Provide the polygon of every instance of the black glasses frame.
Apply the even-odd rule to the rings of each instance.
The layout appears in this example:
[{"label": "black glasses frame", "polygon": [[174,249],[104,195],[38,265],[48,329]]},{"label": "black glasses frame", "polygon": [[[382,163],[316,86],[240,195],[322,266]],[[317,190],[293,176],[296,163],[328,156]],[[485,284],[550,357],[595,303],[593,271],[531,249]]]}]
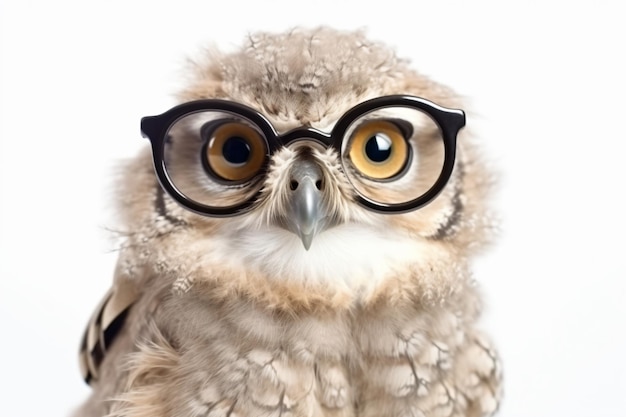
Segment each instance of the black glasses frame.
[{"label": "black glasses frame", "polygon": [[326,133],[317,129],[308,127],[297,128],[280,135],[265,116],[256,110],[236,102],[218,99],[210,99],[187,102],[176,106],[160,115],[141,118],[141,127],[142,135],[151,141],[154,166],[160,184],[171,197],[184,207],[200,215],[216,217],[226,217],[241,214],[251,207],[260,193],[260,190],[243,203],[226,207],[214,207],[202,204],[190,199],[178,190],[168,175],[164,158],[164,150],[167,139],[167,134],[172,125],[181,118],[200,111],[211,110],[226,112],[245,119],[254,124],[262,133],[266,142],[268,152],[266,159],[282,147],[299,140],[313,140],[327,148],[332,147],[340,154],[340,158],[343,162],[342,145],[346,131],[354,121],[365,114],[387,107],[404,107],[418,109],[432,118],[440,129],[444,143],[445,154],[442,170],[434,185],[425,193],[419,197],[408,202],[396,204],[379,203],[361,195],[355,187],[357,202],[368,209],[381,213],[403,213],[415,210],[429,203],[443,190],[453,171],[456,151],[456,140],[459,130],[465,126],[465,115],[462,110],[443,107],[423,98],[406,95],[391,95],[371,99],[357,105],[346,112],[338,121],[330,133]]}]

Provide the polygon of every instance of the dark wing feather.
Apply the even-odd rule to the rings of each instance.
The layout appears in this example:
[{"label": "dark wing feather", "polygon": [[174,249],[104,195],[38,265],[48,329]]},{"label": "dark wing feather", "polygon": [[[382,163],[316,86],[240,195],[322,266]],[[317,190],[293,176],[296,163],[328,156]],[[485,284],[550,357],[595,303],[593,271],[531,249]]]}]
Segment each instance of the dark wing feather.
[{"label": "dark wing feather", "polygon": [[93,380],[97,380],[100,366],[108,348],[113,342],[122,327],[127,314],[138,297],[138,293],[133,282],[126,279],[118,279],[104,297],[100,303],[89,321],[82,340],[79,355],[79,362],[82,375],[84,379],[88,384]]}]

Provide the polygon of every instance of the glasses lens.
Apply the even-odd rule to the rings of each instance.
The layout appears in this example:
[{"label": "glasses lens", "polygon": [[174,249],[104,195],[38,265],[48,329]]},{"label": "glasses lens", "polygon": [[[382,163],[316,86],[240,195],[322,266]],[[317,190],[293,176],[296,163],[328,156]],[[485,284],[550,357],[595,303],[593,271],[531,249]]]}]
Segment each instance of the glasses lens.
[{"label": "glasses lens", "polygon": [[349,179],[359,194],[378,203],[387,204],[399,204],[411,201],[422,196],[434,185],[442,170],[445,156],[444,142],[439,127],[429,115],[418,109],[398,106],[380,108],[365,114],[354,121],[347,129],[342,146],[342,159]]},{"label": "glasses lens", "polygon": [[166,172],[171,182],[184,196],[198,203],[212,207],[227,207],[240,204],[251,198],[260,189],[259,175],[265,166],[267,158],[267,144],[259,130],[253,124],[237,115],[221,111],[204,110],[183,116],[170,126],[164,146],[164,163]]}]

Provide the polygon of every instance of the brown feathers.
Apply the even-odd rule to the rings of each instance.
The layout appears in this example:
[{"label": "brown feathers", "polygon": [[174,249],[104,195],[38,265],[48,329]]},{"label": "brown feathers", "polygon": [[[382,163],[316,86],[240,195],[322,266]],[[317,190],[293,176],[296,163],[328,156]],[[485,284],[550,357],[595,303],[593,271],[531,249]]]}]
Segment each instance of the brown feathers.
[{"label": "brown feathers", "polygon": [[128,372],[124,393],[113,399],[112,410],[106,417],[163,417],[173,414],[172,410],[168,410],[167,399],[169,385],[173,383],[172,379],[178,363],[179,355],[156,328],[150,328],[150,341],[138,343],[136,352],[128,356],[125,367]]}]

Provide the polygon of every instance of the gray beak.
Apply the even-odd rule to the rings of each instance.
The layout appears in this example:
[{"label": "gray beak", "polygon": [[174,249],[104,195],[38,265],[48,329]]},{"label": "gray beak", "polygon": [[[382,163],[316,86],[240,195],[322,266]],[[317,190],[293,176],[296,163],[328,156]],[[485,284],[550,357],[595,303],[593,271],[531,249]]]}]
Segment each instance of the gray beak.
[{"label": "gray beak", "polygon": [[306,250],[310,248],[314,237],[328,227],[327,214],[327,210],[322,200],[323,180],[323,176],[320,168],[314,162],[307,160],[303,160],[296,165],[291,172],[287,193],[288,197],[287,212],[283,222],[283,227],[299,236]]}]

